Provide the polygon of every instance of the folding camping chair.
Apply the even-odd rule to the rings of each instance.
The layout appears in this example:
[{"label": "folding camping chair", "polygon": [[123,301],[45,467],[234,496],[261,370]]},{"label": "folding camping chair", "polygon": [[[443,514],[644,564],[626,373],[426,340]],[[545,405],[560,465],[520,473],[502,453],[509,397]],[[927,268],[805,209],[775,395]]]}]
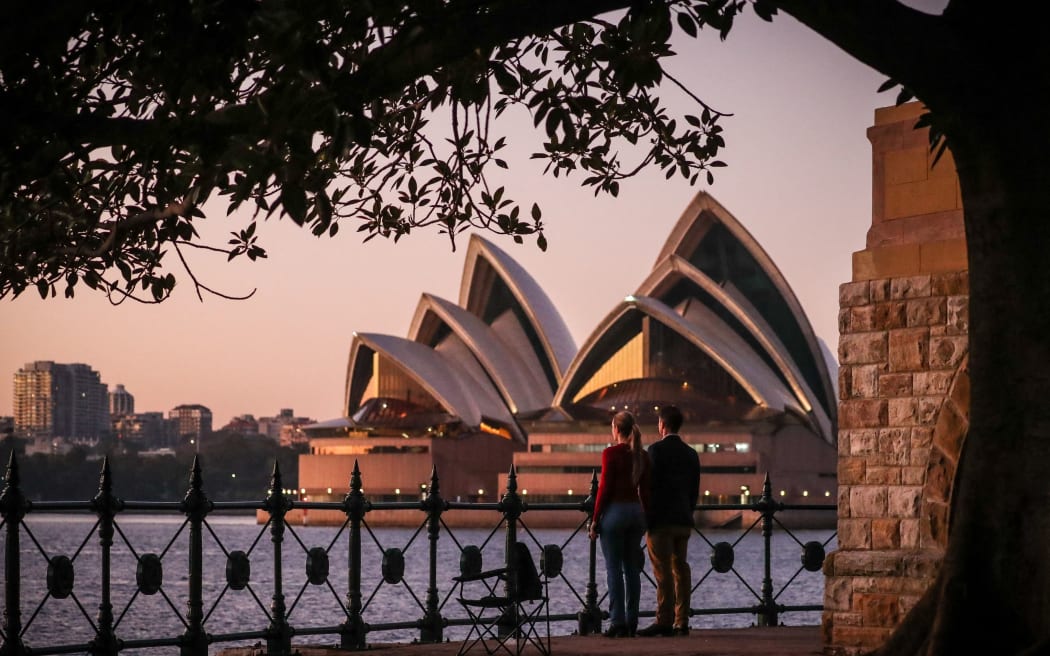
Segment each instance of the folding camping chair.
[{"label": "folding camping chair", "polygon": [[[470,629],[458,652],[460,656],[480,645],[488,655],[501,651],[518,656],[531,644],[544,656],[550,656],[550,628],[547,578],[540,576],[528,547],[523,542],[515,542],[506,567],[453,578],[460,583],[481,582],[484,586],[488,595],[475,598],[460,597],[459,601],[469,615],[471,622]],[[462,596],[466,586],[461,586]]]}]

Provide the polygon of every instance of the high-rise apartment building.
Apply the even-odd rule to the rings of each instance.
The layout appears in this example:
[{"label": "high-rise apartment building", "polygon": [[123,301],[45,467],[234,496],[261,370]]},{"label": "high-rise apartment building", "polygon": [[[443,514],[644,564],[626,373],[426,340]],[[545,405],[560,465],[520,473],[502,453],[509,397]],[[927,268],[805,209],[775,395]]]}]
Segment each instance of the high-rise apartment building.
[{"label": "high-rise apartment building", "polygon": [[134,414],[134,396],[127,391],[123,384],[117,384],[114,390],[109,392],[109,409],[111,417],[125,416]]},{"label": "high-rise apartment building", "polygon": [[212,413],[210,409],[200,404],[182,404],[169,411],[169,418],[177,423],[177,434],[180,440],[193,440],[195,444],[199,445],[201,439],[210,435],[212,431]]},{"label": "high-rise apartment building", "polygon": [[60,364],[50,361],[37,361],[27,364],[14,375],[14,420],[16,433],[34,439],[62,438],[76,442],[95,442],[109,431],[108,387],[100,381],[100,374],[84,363]]}]

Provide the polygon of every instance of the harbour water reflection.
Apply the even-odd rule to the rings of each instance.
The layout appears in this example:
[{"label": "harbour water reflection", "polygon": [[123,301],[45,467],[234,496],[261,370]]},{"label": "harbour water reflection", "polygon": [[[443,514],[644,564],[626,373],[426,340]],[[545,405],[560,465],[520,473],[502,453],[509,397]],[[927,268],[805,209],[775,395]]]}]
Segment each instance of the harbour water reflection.
[{"label": "harbour water reflection", "polygon": [[[31,535],[22,536],[22,621],[26,646],[85,643],[93,637],[100,596],[100,550],[94,516],[32,513],[25,520]],[[123,640],[177,636],[185,630],[188,583],[187,533],[181,516],[118,514],[112,552],[111,578],[115,634]],[[210,515],[204,535],[204,627],[210,635],[265,629],[273,592],[273,550],[268,529],[257,524],[254,516]],[[347,592],[347,533],[334,526],[290,526],[284,537],[283,582],[288,622],[301,636],[303,629],[338,625],[343,621]],[[362,534],[362,616],[366,623],[410,622],[423,618],[428,582],[428,537],[425,529],[382,527]],[[763,577],[762,533],[720,529],[694,536],[689,549],[694,582],[693,607],[699,609],[739,608],[755,605]],[[823,530],[774,531],[771,556],[773,587],[779,605],[822,604],[823,574],[801,570],[801,545],[811,540],[827,542],[832,531]],[[563,547],[565,580],[551,581],[551,614],[582,611],[588,573],[588,541],[585,533],[564,529],[519,529],[519,536],[537,556],[543,543]],[[451,579],[458,574],[462,546],[481,545],[485,569],[502,565],[504,538],[503,529],[443,528],[438,541],[438,593],[444,618],[464,617]],[[75,582],[71,596],[58,600],[47,593],[48,558],[64,554],[74,562]],[[136,559],[147,552],[159,555],[163,568],[163,585],[157,595],[141,595],[136,584]],[[227,554],[237,550],[250,554],[250,584],[240,591],[227,588]],[[307,550],[318,546],[328,550],[331,576],[318,586],[308,582],[306,572]],[[692,627],[746,627],[756,622],[753,614],[695,615]],[[393,546],[405,553],[404,581],[394,584],[383,582],[383,552]],[[711,569],[709,543],[734,542],[734,570],[720,575]],[[420,638],[416,628],[369,633],[368,642],[407,642]],[[779,621],[791,625],[819,624],[819,611],[784,613]],[[641,608],[653,609],[656,595],[651,584],[643,584]],[[605,594],[604,566],[598,549],[597,582],[599,598]],[[558,622],[551,627],[554,634],[570,634],[576,629],[576,622]],[[338,643],[338,635],[296,639],[316,644]],[[449,626],[444,637],[454,640],[466,629]],[[213,653],[236,642],[211,645]],[[172,649],[150,649],[150,654],[178,652]]]}]

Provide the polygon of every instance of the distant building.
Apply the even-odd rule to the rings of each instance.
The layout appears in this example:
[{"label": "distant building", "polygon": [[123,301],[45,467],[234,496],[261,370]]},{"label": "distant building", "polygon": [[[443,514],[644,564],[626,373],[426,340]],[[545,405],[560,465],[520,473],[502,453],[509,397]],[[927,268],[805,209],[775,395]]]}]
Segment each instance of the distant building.
[{"label": "distant building", "polygon": [[157,449],[170,447],[176,444],[178,432],[178,420],[166,419],[162,412],[147,412],[113,417],[113,431],[119,443],[124,446],[142,449]]},{"label": "distant building", "polygon": [[134,414],[135,410],[134,405],[134,396],[127,391],[123,384],[117,384],[115,389],[109,392],[109,405],[111,417],[116,417]]},{"label": "distant building", "polygon": [[174,407],[169,413],[169,419],[174,421],[176,425],[176,434],[180,441],[188,441],[199,446],[201,439],[211,436],[212,430],[212,413],[210,409],[200,404],[185,404]]},{"label": "distant building", "polygon": [[[285,408],[280,410],[279,415],[272,417],[261,417],[258,421],[258,433],[266,436],[283,446],[287,446],[293,441],[299,440],[301,435],[303,444],[307,441],[301,430],[296,430],[304,426],[315,423],[314,419],[303,417],[296,417],[293,409]],[[288,426],[294,427],[289,431],[281,431]]]},{"label": "distant building", "polygon": [[59,364],[52,361],[38,361],[27,364],[14,375],[14,431],[24,437],[49,442],[56,438],[77,443],[95,443],[110,430],[107,386],[101,382],[99,374],[86,364]]}]

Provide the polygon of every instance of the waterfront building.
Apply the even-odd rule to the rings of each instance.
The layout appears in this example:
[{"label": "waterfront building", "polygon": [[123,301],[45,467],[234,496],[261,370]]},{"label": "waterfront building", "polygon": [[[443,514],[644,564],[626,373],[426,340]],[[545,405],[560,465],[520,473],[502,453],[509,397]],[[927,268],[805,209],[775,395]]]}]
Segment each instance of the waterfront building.
[{"label": "waterfront building", "polygon": [[[553,304],[531,276],[503,251],[476,234],[470,238],[458,304],[427,294],[421,297],[406,338],[355,332],[351,343],[343,418],[306,427],[312,452],[300,458],[300,483],[311,497],[344,494],[354,460],[360,463],[369,497],[390,498],[417,491],[437,465],[444,497],[496,500],[505,488],[510,464],[516,465],[518,490],[531,500],[570,501],[584,498],[609,440],[611,415],[624,408],[637,414],[647,442],[656,438],[656,413],[661,404],[677,404],[687,416],[682,438],[701,453],[703,498],[710,503],[742,502],[759,493],[768,474],[779,502],[833,502],[836,494],[836,392],[825,351],[783,275],[744,227],[708,194],[702,192],[687,206],[645,280],[604,318],[578,350]],[[739,513],[717,521],[739,520]]]},{"label": "waterfront building", "polygon": [[76,443],[95,444],[110,431],[107,386],[101,382],[99,373],[84,363],[62,364],[51,361],[36,361],[27,364],[14,374],[14,418],[15,432],[21,436],[49,443],[56,439]]},{"label": "waterfront building", "polygon": [[200,404],[182,404],[169,411],[169,419],[174,421],[176,428],[176,434],[179,440],[193,444],[198,451],[201,440],[210,436],[212,429],[212,413],[210,409]]}]

